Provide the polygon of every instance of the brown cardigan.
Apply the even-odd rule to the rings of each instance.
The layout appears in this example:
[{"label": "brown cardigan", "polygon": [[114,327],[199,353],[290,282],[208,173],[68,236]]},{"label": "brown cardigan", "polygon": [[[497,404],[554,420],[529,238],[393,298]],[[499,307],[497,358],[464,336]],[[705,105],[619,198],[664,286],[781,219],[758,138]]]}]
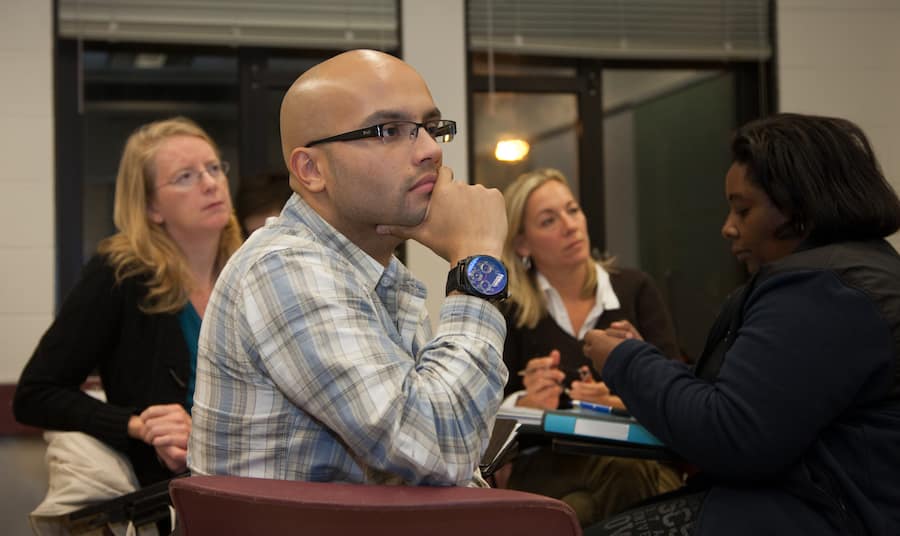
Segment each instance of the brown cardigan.
[{"label": "brown cardigan", "polygon": [[[649,276],[641,271],[625,268],[616,268],[610,271],[611,285],[620,303],[620,309],[605,311],[597,320],[594,327],[602,330],[617,320],[629,320],[637,329],[645,340],[655,345],[666,355],[677,360],[680,356],[672,320],[658,290]],[[504,309],[508,329],[504,350],[504,360],[509,370],[509,378],[505,391],[506,395],[524,388],[521,377],[516,372],[524,369],[529,359],[548,355],[551,350],[558,349],[561,354],[560,369],[566,373],[566,386],[577,378],[577,370],[583,365],[589,365],[595,378],[601,377],[582,352],[582,343],[561,329],[549,315],[544,316],[533,329],[515,327],[516,304],[511,300]]]}]

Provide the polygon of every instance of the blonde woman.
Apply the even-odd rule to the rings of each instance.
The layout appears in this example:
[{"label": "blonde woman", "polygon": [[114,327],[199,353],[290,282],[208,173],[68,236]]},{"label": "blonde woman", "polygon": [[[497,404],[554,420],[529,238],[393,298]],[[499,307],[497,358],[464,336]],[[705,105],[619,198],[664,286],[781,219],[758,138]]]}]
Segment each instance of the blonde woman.
[{"label": "blonde woman", "polygon": [[[561,172],[544,168],[521,175],[504,191],[509,225],[503,260],[510,271],[510,298],[506,312],[508,330],[503,357],[510,371],[506,404],[551,409],[570,406],[572,398],[622,407],[621,399],[610,393],[581,349],[583,336],[591,328],[612,329],[630,337],[647,339],[672,358],[678,357],[675,335],[669,315],[650,277],[639,271],[596,262],[592,257],[586,218]],[[583,525],[589,524],[644,498],[676,487],[680,480],[674,471],[653,461],[610,457],[563,455],[544,449],[522,455],[514,462],[507,486],[563,499],[575,509]]]},{"label": "blonde woman", "polygon": [[[141,486],[166,479],[186,469],[186,445],[191,426],[189,409],[200,322],[218,273],[241,242],[238,223],[233,213],[226,174],[228,168],[212,139],[197,125],[186,118],[173,118],[141,126],[127,139],[116,181],[114,220],[118,232],[100,243],[97,254],[87,263],[75,288],[71,291],[22,373],[14,399],[14,412],[18,422],[49,429],[85,432],[126,455]],[[87,396],[79,387],[95,371],[100,374],[106,402]]]}]

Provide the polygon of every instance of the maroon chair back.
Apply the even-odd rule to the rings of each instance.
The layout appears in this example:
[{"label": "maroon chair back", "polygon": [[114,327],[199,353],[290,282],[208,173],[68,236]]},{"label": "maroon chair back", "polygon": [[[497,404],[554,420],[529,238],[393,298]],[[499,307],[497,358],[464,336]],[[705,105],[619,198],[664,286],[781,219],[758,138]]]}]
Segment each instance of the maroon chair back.
[{"label": "maroon chair back", "polygon": [[186,536],[245,534],[322,534],[328,536],[418,536],[483,535],[487,536],[520,535],[580,536],[582,532],[573,509],[561,501],[533,494],[509,490],[448,487],[412,487],[290,481],[222,476],[197,476],[172,480],[169,490],[176,510],[180,533]]}]

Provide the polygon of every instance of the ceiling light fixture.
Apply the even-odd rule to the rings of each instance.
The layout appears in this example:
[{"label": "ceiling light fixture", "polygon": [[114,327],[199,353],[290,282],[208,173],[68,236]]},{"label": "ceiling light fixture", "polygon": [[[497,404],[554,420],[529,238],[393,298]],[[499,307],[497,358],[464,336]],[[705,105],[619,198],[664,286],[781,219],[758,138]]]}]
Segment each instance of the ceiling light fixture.
[{"label": "ceiling light fixture", "polygon": [[530,151],[530,145],[525,140],[519,139],[508,139],[498,141],[494,154],[497,160],[505,162],[518,162],[524,159]]}]

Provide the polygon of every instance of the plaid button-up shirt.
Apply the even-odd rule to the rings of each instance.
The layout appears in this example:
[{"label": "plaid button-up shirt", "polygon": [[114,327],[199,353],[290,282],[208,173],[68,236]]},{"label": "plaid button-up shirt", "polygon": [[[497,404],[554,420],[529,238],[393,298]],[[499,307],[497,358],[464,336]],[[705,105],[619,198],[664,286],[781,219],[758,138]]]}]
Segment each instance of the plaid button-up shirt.
[{"label": "plaid button-up shirt", "polygon": [[386,268],[358,248],[294,194],[278,220],[255,232],[228,263],[218,279],[206,311],[200,336],[192,431],[189,447],[189,467],[195,474],[220,474],[316,481],[381,482],[444,485],[470,485],[498,409],[508,373],[501,357],[506,323],[496,308],[484,300],[467,296],[448,296],[442,307],[437,332],[434,336],[424,307],[425,289],[395,257]]}]

